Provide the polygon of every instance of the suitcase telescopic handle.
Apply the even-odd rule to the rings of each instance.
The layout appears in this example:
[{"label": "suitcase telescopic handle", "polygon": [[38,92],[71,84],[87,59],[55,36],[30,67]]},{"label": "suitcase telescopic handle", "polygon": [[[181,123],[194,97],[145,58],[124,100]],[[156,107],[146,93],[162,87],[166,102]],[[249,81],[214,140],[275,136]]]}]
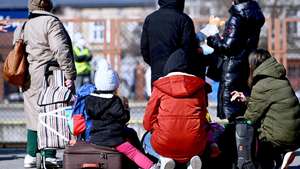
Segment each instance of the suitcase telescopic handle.
[{"label": "suitcase telescopic handle", "polygon": [[85,163],[81,164],[81,169],[105,169],[104,164],[100,163]]}]

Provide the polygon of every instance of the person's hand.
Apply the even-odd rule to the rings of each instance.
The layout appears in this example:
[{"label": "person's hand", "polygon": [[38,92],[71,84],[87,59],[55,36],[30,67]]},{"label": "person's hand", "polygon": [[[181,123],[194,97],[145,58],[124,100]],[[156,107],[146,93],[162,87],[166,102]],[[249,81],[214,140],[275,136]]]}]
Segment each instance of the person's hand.
[{"label": "person's hand", "polygon": [[76,140],[70,140],[69,143],[70,146],[74,146],[76,144]]},{"label": "person's hand", "polygon": [[206,37],[208,37],[216,34],[220,32],[219,31],[218,27],[223,26],[225,23],[226,22],[222,20],[218,17],[210,16],[209,23],[202,29],[199,31],[206,35]]},{"label": "person's hand", "polygon": [[5,25],[6,27],[8,23],[7,20],[0,20],[0,32],[7,32],[7,30],[5,29]]},{"label": "person's hand", "polygon": [[74,86],[74,81],[72,80],[66,80],[65,83],[66,87],[70,89],[72,89]]},{"label": "person's hand", "polygon": [[242,102],[246,102],[247,100],[246,96],[241,92],[236,91],[232,91],[234,92],[231,92],[231,102],[235,101]]},{"label": "person's hand", "polygon": [[225,24],[225,21],[222,20],[218,17],[210,16],[209,20],[209,24],[212,25],[216,25],[217,27],[222,26]]},{"label": "person's hand", "polygon": [[206,44],[202,44],[200,47],[202,48],[203,55],[208,55],[213,53],[214,51],[214,49],[209,46],[205,43]]}]

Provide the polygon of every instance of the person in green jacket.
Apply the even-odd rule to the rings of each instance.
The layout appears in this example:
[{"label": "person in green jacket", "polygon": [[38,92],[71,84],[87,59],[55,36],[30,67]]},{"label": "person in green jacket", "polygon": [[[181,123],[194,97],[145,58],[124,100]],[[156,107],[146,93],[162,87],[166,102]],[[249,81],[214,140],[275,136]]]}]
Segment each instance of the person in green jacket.
[{"label": "person in green jacket", "polygon": [[285,169],[293,160],[295,156],[294,150],[300,147],[300,108],[299,101],[296,96],[294,91],[291,86],[289,81],[286,76],[286,71],[283,65],[277,62],[275,58],[267,51],[263,49],[258,49],[249,55],[249,68],[250,72],[249,79],[249,84],[252,89],[250,97],[247,98],[242,92],[233,91],[231,101],[243,102],[247,103],[247,109],[244,117],[258,128],[259,146],[257,154],[257,159],[261,169],[274,169],[274,161],[276,164],[276,168],[281,166],[281,169]]},{"label": "person in green jacket", "polygon": [[80,33],[76,33],[75,35],[73,48],[75,63],[77,74],[76,83],[75,81],[76,90],[77,90],[85,83],[91,83],[91,74],[92,68],[90,62],[92,59],[92,54],[88,47],[87,48],[87,44],[85,40]]}]

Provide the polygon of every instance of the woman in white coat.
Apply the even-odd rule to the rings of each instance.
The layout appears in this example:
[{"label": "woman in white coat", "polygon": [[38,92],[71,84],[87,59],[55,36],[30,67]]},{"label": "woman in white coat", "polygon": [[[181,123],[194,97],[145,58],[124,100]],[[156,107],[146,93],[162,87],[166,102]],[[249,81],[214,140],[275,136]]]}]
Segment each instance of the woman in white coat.
[{"label": "woman in white coat", "polygon": [[[54,61],[58,63],[60,69],[64,71],[65,81],[66,86],[70,88],[74,88],[74,81],[76,77],[76,71],[74,63],[71,40],[61,21],[50,12],[53,7],[51,0],[28,0],[28,6],[30,14],[29,19],[26,23],[24,29],[24,41],[26,45],[26,51],[28,54],[27,59],[29,63],[29,71],[30,79],[28,85],[23,89],[24,93],[24,111],[28,118],[27,121],[27,154],[24,160],[24,167],[34,167],[36,163],[37,143],[37,128],[39,108],[37,104],[38,94],[43,85],[44,74],[45,66],[50,62]],[[56,163],[56,151],[46,151],[46,163]],[[22,24],[15,32],[14,41],[19,37]]]}]

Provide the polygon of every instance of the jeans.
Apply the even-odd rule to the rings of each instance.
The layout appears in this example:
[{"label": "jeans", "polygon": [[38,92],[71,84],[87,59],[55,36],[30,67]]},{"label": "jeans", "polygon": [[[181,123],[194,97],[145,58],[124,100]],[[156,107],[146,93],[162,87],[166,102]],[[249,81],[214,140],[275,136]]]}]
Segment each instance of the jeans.
[{"label": "jeans", "polygon": [[143,144],[142,142],[145,151],[148,155],[149,154],[154,157],[158,159],[159,159],[160,155],[157,153],[156,153],[151,144],[151,138],[152,134],[149,132],[147,132],[144,137]]}]

